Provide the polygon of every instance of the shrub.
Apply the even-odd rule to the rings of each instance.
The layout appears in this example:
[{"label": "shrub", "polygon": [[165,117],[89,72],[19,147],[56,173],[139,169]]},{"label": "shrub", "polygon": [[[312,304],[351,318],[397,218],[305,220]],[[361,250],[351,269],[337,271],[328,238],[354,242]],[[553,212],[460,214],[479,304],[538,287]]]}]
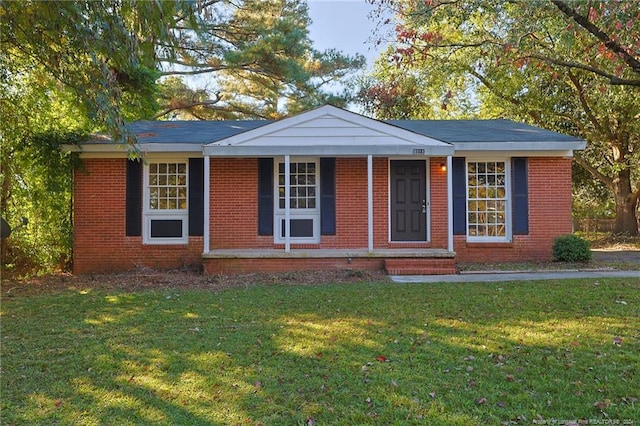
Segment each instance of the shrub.
[{"label": "shrub", "polygon": [[592,255],[589,242],[575,235],[563,235],[555,238],[553,242],[552,251],[554,259],[558,261],[573,262],[587,262],[591,260]]}]

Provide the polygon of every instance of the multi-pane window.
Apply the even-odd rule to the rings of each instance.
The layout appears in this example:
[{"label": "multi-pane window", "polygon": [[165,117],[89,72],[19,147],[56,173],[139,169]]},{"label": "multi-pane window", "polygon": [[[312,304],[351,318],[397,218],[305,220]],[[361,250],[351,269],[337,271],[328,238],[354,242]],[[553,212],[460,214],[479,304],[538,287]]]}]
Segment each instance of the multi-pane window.
[{"label": "multi-pane window", "polygon": [[467,165],[468,191],[467,196],[467,215],[468,236],[472,237],[492,239],[507,237],[507,174],[506,163],[502,161],[482,162],[469,161]]},{"label": "multi-pane window", "polygon": [[[290,162],[290,209],[316,209],[317,205],[317,166],[315,162]],[[284,163],[279,163],[278,174],[279,209],[285,209],[285,167]]]},{"label": "multi-pane window", "polygon": [[186,162],[150,162],[146,168],[145,180],[144,237],[143,241],[147,244],[184,244],[188,242],[188,171]]},{"label": "multi-pane window", "polygon": [[187,209],[187,170],[186,163],[150,163],[149,166],[148,188],[149,192],[149,208],[152,210],[183,210]]}]

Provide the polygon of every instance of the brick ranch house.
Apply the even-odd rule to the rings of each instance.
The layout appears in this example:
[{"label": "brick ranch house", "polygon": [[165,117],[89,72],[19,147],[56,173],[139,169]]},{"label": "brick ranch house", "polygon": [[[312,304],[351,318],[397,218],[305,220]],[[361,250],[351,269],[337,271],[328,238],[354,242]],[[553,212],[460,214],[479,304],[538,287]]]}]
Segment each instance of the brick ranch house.
[{"label": "brick ranch house", "polygon": [[71,150],[78,151],[85,167],[74,176],[74,273],[127,270],[139,267],[168,268],[199,266],[207,273],[233,274],[242,272],[339,269],[385,270],[394,274],[454,274],[456,262],[549,260],[553,237],[572,232],[571,159],[574,151],[586,147],[581,139],[506,120],[411,121],[407,120],[378,121],[328,105],[277,121],[150,121],[131,123],[145,160],[128,161],[126,148],[99,137]]}]

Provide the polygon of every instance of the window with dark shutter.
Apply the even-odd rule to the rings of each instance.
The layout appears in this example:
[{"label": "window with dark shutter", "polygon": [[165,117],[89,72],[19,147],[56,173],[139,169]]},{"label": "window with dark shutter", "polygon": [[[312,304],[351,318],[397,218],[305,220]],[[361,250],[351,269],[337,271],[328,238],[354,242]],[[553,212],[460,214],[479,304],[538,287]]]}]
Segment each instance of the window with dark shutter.
[{"label": "window with dark shutter", "polygon": [[336,235],[336,204],[335,195],[336,191],[335,176],[335,158],[320,158],[320,191],[321,197],[320,202],[321,206],[320,210],[321,220],[321,235]]},{"label": "window with dark shutter", "polygon": [[452,157],[452,185],[453,207],[453,235],[466,235],[466,201],[466,163],[464,157]]},{"label": "window with dark shutter", "polygon": [[125,214],[126,218],[125,230],[126,236],[141,236],[142,232],[142,163],[139,161],[127,160],[126,175],[126,202],[125,206],[126,212]]},{"label": "window with dark shutter", "polygon": [[273,235],[274,207],[274,160],[271,158],[260,158],[258,161],[258,235]]},{"label": "window with dark shutter", "polygon": [[204,158],[190,158],[188,170],[189,174],[188,179],[188,191],[189,201],[188,206],[189,210],[188,215],[189,236],[202,236],[204,233]]},{"label": "window with dark shutter", "polygon": [[512,190],[513,198],[512,203],[513,235],[525,235],[529,233],[528,222],[528,170],[527,158],[514,158],[512,160]]}]

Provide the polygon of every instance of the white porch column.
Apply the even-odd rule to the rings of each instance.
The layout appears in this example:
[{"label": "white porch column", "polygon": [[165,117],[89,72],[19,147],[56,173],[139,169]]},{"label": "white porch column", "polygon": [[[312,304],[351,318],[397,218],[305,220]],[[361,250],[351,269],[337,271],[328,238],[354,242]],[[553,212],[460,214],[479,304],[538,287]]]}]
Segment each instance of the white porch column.
[{"label": "white porch column", "polygon": [[285,252],[290,252],[290,188],[290,156],[285,154],[285,161],[284,165],[285,169]]},{"label": "white porch column", "polygon": [[373,252],[374,246],[373,239],[374,241],[373,228],[373,170],[372,172],[373,165],[373,161],[372,156],[370,153],[367,157],[367,191],[368,211],[367,209],[368,217],[368,252]]},{"label": "white porch column", "polygon": [[447,232],[448,240],[448,252],[454,252],[453,229],[453,199],[452,176],[452,156],[447,156],[447,208],[448,234]]},{"label": "white porch column", "polygon": [[203,252],[207,254],[210,250],[210,182],[210,156],[206,155],[204,157],[204,215],[203,222],[204,243]]}]

